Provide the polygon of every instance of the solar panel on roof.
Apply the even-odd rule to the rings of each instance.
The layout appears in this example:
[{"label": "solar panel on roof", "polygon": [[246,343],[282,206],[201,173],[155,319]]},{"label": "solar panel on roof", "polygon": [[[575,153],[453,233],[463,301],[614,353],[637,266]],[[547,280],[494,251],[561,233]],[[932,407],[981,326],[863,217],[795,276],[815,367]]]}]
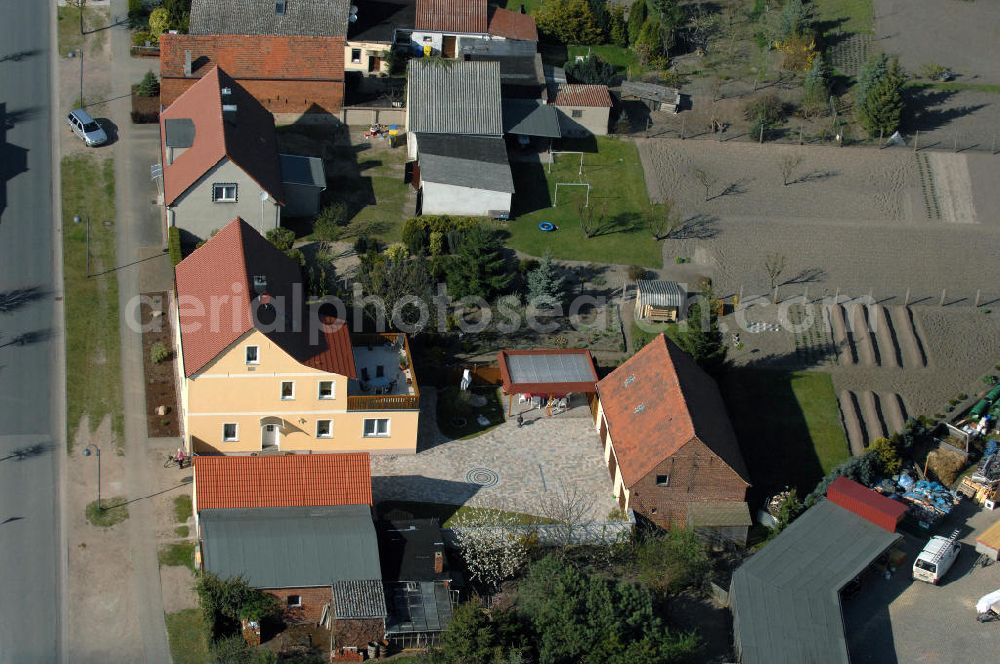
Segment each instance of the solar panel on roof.
[{"label": "solar panel on roof", "polygon": [[564,354],[538,355],[509,355],[507,361],[512,383],[556,383],[585,382],[594,380],[587,357],[581,354]]}]

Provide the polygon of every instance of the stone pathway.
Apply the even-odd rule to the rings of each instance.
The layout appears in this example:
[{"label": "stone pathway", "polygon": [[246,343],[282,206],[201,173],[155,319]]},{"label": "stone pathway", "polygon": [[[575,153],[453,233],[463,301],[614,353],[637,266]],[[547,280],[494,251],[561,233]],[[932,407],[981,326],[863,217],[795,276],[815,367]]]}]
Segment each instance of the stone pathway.
[{"label": "stone pathway", "polygon": [[616,505],[612,492],[612,485],[592,421],[585,417],[557,417],[532,420],[519,429],[514,421],[509,421],[475,438],[463,440],[449,440],[438,430],[435,420],[436,394],[432,388],[421,387],[420,452],[413,456],[372,455],[373,494],[375,501],[402,500],[498,507],[512,511],[536,514],[547,494],[575,489],[593,501],[592,512],[595,519],[604,519]]}]

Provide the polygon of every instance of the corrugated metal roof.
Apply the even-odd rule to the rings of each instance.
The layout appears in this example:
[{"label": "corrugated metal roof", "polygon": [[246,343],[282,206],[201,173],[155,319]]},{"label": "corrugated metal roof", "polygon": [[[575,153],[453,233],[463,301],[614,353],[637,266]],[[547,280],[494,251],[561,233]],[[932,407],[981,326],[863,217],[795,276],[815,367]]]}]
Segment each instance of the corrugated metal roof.
[{"label": "corrugated metal roof", "polygon": [[367,580],[349,580],[334,582],[333,590],[334,616],[339,619],[385,618],[387,614],[383,585],[380,579],[371,579]]},{"label": "corrugated metal roof", "polygon": [[644,82],[634,81],[623,81],[621,85],[621,94],[624,96],[633,96],[642,99],[646,99],[674,104],[678,103],[680,99],[680,91],[674,88]]},{"label": "corrugated metal roof", "polygon": [[414,58],[408,64],[409,132],[502,136],[503,130],[501,100],[501,85],[499,63],[491,61],[454,61]]},{"label": "corrugated metal roof", "polygon": [[336,581],[381,579],[376,535],[369,505],[349,505],[345,506],[203,510],[199,513],[205,569],[223,578],[243,575],[253,587],[263,588],[311,587],[333,585]]},{"label": "corrugated metal roof", "polygon": [[312,186],[322,188],[326,188],[326,179],[322,159],[317,157],[310,157],[297,155],[279,154],[281,172],[283,183]]},{"label": "corrugated metal roof", "polygon": [[748,526],[753,525],[747,502],[717,501],[709,502],[692,502],[687,505],[687,519],[689,527],[725,527]]},{"label": "corrugated metal roof", "polygon": [[497,191],[513,193],[514,188],[504,139],[500,137],[438,134],[417,134],[417,142],[421,181],[432,182],[492,191]]},{"label": "corrugated metal roof", "polygon": [[661,280],[637,280],[637,287],[643,303],[658,307],[683,307],[686,300],[686,291],[676,282]]},{"label": "corrugated metal roof", "polygon": [[732,578],[730,599],[737,650],[743,664],[801,664],[808,662],[831,664],[850,664],[839,598],[839,590],[875,560],[900,537],[825,499],[805,512],[777,537],[737,569]]},{"label": "corrugated metal roof", "polygon": [[350,0],[286,0],[283,13],[277,12],[275,0],[192,0],[189,30],[191,34],[285,35],[342,36],[346,34]]},{"label": "corrugated metal roof", "polygon": [[497,356],[505,393],[566,393],[575,392],[592,393],[596,391],[597,376],[590,351],[585,349],[565,349],[561,350],[502,350]]}]

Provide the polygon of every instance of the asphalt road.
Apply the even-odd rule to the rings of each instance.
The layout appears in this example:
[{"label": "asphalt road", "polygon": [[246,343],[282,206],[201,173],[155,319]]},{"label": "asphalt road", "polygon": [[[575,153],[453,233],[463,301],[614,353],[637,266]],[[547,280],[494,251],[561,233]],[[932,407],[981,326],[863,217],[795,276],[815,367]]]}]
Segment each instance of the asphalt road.
[{"label": "asphalt road", "polygon": [[50,46],[50,3],[0,0],[0,664],[50,663],[60,661],[61,621],[59,509],[59,466],[63,445],[57,402],[64,390],[53,377],[59,344],[54,313],[53,206]]}]

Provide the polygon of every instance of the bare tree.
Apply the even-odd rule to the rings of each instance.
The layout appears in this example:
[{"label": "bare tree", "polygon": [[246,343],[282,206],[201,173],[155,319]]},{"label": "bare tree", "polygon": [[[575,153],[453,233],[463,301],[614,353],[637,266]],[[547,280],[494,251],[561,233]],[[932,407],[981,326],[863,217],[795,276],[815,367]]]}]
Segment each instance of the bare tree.
[{"label": "bare tree", "polygon": [[695,179],[703,186],[705,191],[704,198],[706,202],[710,200],[710,190],[718,181],[718,177],[701,168],[695,168],[693,172]]},{"label": "bare tree", "polygon": [[779,163],[780,168],[783,178],[783,185],[786,186],[793,182],[790,179],[796,168],[802,163],[803,159],[801,155],[785,154],[780,158]]},{"label": "bare tree", "polygon": [[776,288],[778,280],[785,269],[786,265],[786,257],[782,254],[777,253],[767,254],[764,263],[764,268],[769,278],[770,286],[772,290]]},{"label": "bare tree", "polygon": [[646,225],[656,241],[670,238],[684,223],[675,201],[668,197],[662,203],[655,205],[651,211],[646,217]]},{"label": "bare tree", "polygon": [[605,212],[605,207],[602,205],[594,205],[588,206],[582,201],[577,202],[577,211],[580,221],[581,228],[588,239],[595,235],[604,222]]},{"label": "bare tree", "polygon": [[558,490],[547,493],[540,506],[541,515],[554,523],[546,528],[551,537],[546,540],[559,546],[566,546],[577,543],[580,533],[585,530],[586,524],[593,521],[594,499],[574,485],[570,489],[562,484]]},{"label": "bare tree", "polygon": [[474,509],[457,517],[452,528],[457,544],[471,577],[496,589],[505,580],[513,577],[527,560],[524,527],[518,523],[518,516],[494,507]]}]

